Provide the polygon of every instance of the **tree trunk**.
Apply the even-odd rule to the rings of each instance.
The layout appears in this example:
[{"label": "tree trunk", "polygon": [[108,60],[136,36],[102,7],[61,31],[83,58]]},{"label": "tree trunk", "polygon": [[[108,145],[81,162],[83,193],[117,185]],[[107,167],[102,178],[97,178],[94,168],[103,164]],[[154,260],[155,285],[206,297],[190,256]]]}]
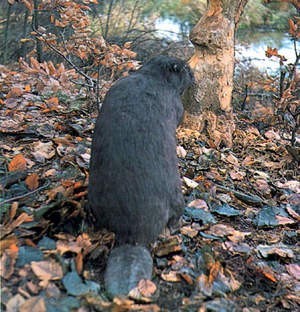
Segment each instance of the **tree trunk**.
[{"label": "tree trunk", "polygon": [[8,4],[6,18],[6,22],[4,34],[4,41],[3,58],[3,63],[4,65],[7,61],[8,49],[8,42],[9,34],[10,24],[11,8],[12,6],[9,2]]},{"label": "tree trunk", "polygon": [[231,101],[233,86],[234,58],[234,52],[235,34],[236,26],[247,0],[210,0],[208,3],[208,9],[190,33],[190,39],[195,48],[194,54],[190,60],[189,63],[195,74],[196,84],[184,95],[184,100],[186,113],[183,126],[200,131],[206,130],[212,144],[218,147],[222,142],[229,147],[232,145],[232,134],[235,127],[233,122]]},{"label": "tree trunk", "polygon": [[[34,9],[33,22],[34,30],[38,30],[39,24],[39,17],[38,0],[34,0]],[[40,38],[36,37],[36,53],[38,62],[43,62],[43,55],[42,42],[38,39]]]}]

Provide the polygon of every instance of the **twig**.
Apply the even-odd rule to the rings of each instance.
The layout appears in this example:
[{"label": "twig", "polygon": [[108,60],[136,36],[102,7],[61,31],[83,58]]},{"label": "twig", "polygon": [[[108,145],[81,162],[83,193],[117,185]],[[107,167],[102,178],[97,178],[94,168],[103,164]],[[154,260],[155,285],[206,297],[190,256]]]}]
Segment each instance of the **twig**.
[{"label": "twig", "polygon": [[[60,56],[73,68],[74,68],[77,73],[81,75],[89,81],[90,83],[89,87],[92,88],[94,88],[95,84],[96,81],[87,75],[83,72],[69,59],[60,51],[48,42],[47,39],[45,39],[43,38],[43,42],[56,53]],[[33,27],[34,32],[36,32],[39,36],[43,37],[43,35],[43,34]]]},{"label": "twig", "polygon": [[50,182],[47,183],[47,184],[36,189],[32,191],[25,194],[24,194],[10,198],[6,200],[2,201],[0,201],[0,205],[2,205],[13,201],[18,200],[31,195],[43,189],[47,188],[50,184]]}]

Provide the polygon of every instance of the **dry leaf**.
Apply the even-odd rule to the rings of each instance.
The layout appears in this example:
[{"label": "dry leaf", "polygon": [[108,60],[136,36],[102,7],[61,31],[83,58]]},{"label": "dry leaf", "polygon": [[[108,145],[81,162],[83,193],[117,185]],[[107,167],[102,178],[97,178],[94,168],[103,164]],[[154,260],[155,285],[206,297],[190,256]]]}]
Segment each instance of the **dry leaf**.
[{"label": "dry leaf", "polygon": [[138,288],[142,296],[146,297],[150,297],[153,296],[157,289],[156,285],[151,281],[149,280],[143,279],[139,281]]},{"label": "dry leaf", "polygon": [[180,229],[180,233],[187,236],[192,238],[197,236],[198,234],[198,230],[193,229],[190,225],[188,226],[182,226]]},{"label": "dry leaf", "polygon": [[205,200],[201,199],[196,199],[194,200],[188,204],[188,207],[193,207],[198,209],[202,209],[206,211],[210,211],[209,210],[208,206]]},{"label": "dry leaf", "polygon": [[245,177],[246,176],[246,172],[242,171],[231,170],[230,172],[229,170],[230,177],[234,180],[242,181]]},{"label": "dry leaf", "polygon": [[300,221],[300,215],[294,210],[289,206],[291,205],[287,205],[286,209],[289,214],[298,221]]},{"label": "dry leaf", "polygon": [[39,178],[37,174],[35,173],[28,175],[25,181],[25,182],[27,186],[30,190],[34,190],[38,188],[39,184]]},{"label": "dry leaf", "polygon": [[179,240],[180,239],[176,236],[172,236],[174,237],[171,237],[167,240],[163,242],[159,242],[155,247],[153,250],[156,256],[157,255],[159,257],[165,256],[171,253],[177,252],[182,250],[181,243]]},{"label": "dry leaf", "polygon": [[179,272],[179,274],[183,280],[189,284],[189,285],[193,285],[194,282],[192,277],[188,274],[187,273]]},{"label": "dry leaf", "polygon": [[1,269],[0,272],[0,276],[4,278],[5,279],[9,279],[12,275],[14,272],[14,267],[16,260],[18,256],[18,248],[16,244],[12,244],[9,248],[5,250],[2,257],[1,256],[0,265]]},{"label": "dry leaf", "polygon": [[11,161],[8,167],[8,168],[10,172],[15,171],[24,171],[26,168],[26,160],[22,154],[17,154]]},{"label": "dry leaf", "polygon": [[56,242],[57,248],[57,250],[61,255],[67,252],[72,252],[77,254],[81,252],[82,248],[77,242],[73,241],[64,241],[60,240]]},{"label": "dry leaf", "polygon": [[221,157],[222,159],[223,160],[228,163],[234,165],[236,167],[240,166],[239,165],[239,162],[237,158],[238,157],[233,156],[235,155],[229,154],[226,158]]},{"label": "dry leaf", "polygon": [[21,88],[17,87],[15,87],[11,88],[11,89],[7,95],[6,98],[15,98],[20,97],[23,93],[24,92]]},{"label": "dry leaf", "polygon": [[180,158],[185,158],[187,154],[186,150],[181,146],[177,146],[176,150],[177,152],[177,156]]},{"label": "dry leaf", "polygon": [[20,294],[16,294],[16,295],[9,299],[6,305],[6,312],[16,312],[20,311],[20,307],[25,301],[24,296],[23,298]]},{"label": "dry leaf", "polygon": [[180,282],[181,280],[181,278],[179,274],[177,274],[179,273],[175,271],[171,271],[167,273],[162,273],[161,276],[162,279],[168,282]]},{"label": "dry leaf", "polygon": [[183,177],[183,181],[184,181],[187,187],[192,188],[196,188],[199,184],[196,182],[186,177]]},{"label": "dry leaf", "polygon": [[35,262],[37,261],[32,261],[31,264],[31,268],[34,273],[40,280],[45,281],[54,280],[58,280],[62,278],[63,277],[63,273],[62,268],[60,264],[54,261],[41,261]]},{"label": "dry leaf", "polygon": [[34,152],[32,152],[32,154],[38,162],[45,162],[46,159],[50,159],[55,156],[55,150],[52,142],[48,142],[44,143],[42,142],[38,142],[34,144]]},{"label": "dry leaf", "polygon": [[45,312],[47,311],[45,303],[44,298],[43,298],[39,296],[34,296],[36,297],[32,297],[24,302],[21,306],[19,312]]},{"label": "dry leaf", "polygon": [[286,268],[289,274],[293,276],[295,279],[300,280],[300,265],[298,264],[289,264],[285,266],[287,267]]},{"label": "dry leaf", "polygon": [[283,225],[288,224],[292,224],[296,223],[296,221],[291,219],[290,218],[278,215],[275,216],[277,217],[275,217],[278,223],[278,224]]}]

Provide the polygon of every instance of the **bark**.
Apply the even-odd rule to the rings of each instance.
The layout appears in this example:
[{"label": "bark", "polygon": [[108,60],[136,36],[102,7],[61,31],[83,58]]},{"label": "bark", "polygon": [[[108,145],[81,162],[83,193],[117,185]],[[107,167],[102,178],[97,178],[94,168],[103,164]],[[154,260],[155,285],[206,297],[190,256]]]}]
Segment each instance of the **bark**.
[{"label": "bark", "polygon": [[208,9],[190,33],[190,39],[195,48],[194,54],[190,60],[189,63],[195,74],[196,84],[184,95],[184,100],[186,113],[183,126],[196,130],[202,131],[205,129],[212,143],[217,147],[223,142],[227,146],[232,146],[232,133],[234,130],[231,101],[233,85],[235,30],[240,17],[247,0],[210,0],[208,3]]},{"label": "bark", "polygon": [[[34,0],[34,6],[33,23],[33,28],[34,30],[38,30],[39,26],[39,17],[38,0]],[[43,62],[43,54],[42,43],[36,36],[36,49],[37,59],[39,63]]]},{"label": "bark", "polygon": [[3,59],[3,60],[4,65],[7,61],[8,49],[8,43],[9,33],[10,25],[11,9],[12,5],[8,3],[6,18],[6,22],[4,34],[4,42]]}]

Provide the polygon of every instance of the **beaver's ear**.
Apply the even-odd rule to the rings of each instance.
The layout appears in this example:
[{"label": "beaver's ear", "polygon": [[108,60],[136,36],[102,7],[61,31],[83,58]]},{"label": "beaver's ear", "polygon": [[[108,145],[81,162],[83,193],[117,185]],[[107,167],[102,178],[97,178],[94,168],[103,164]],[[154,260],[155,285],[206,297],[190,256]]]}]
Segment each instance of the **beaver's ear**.
[{"label": "beaver's ear", "polygon": [[165,69],[171,72],[177,73],[183,71],[184,67],[185,67],[185,63],[183,61],[175,59],[170,59],[165,65]]}]

